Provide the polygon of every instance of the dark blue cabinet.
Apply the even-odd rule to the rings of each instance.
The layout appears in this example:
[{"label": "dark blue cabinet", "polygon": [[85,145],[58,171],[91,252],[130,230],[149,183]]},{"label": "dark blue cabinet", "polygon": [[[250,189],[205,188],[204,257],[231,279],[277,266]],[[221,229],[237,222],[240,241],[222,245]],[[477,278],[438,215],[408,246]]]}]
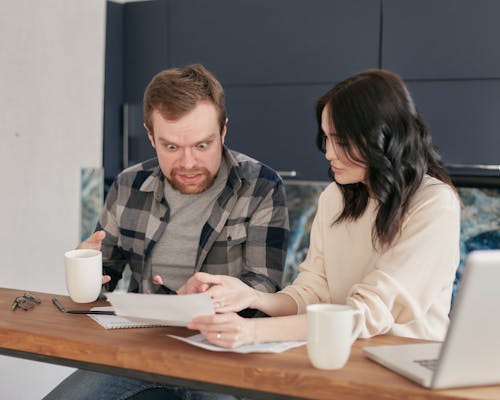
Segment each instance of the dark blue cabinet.
[{"label": "dark blue cabinet", "polygon": [[165,68],[197,62],[202,63],[215,74],[225,87],[229,122],[228,145],[257,159],[284,173],[295,171],[298,179],[327,180],[327,164],[314,145],[316,126],[314,119],[314,101],[335,82],[360,70],[377,67],[379,60],[380,4],[378,0],[226,0],[158,0],[123,4],[123,78],[122,109],[124,142],[115,148],[108,147],[104,161],[107,178],[119,172],[106,167],[106,159],[112,159],[109,151],[121,154],[123,164],[127,165],[145,159],[153,154],[142,126],[142,113],[140,105],[145,87],[154,74]]},{"label": "dark blue cabinet", "polygon": [[202,62],[215,73],[224,85],[293,85],[298,83],[313,84],[320,82],[331,82],[365,68],[378,66],[380,5],[378,0],[209,0],[172,0],[170,4],[169,52],[172,65],[182,65],[194,62]]},{"label": "dark blue cabinet", "polygon": [[500,108],[500,23],[500,0],[420,0],[416,1],[384,0],[382,40],[382,67],[397,72],[405,79],[415,98],[417,104],[429,126],[435,142],[439,147],[447,164],[483,165],[500,166],[500,129],[498,125],[498,115]]},{"label": "dark blue cabinet", "polygon": [[327,163],[313,145],[315,132],[314,105],[316,98],[342,78],[368,68],[386,68],[400,74],[408,85],[447,163],[500,165],[500,135],[497,119],[500,102],[500,22],[500,0],[162,0],[120,4],[108,2],[108,26],[106,50],[106,85],[104,127],[104,163],[106,177],[111,178],[124,166],[145,159],[153,154],[143,127],[141,106],[144,89],[154,74],[166,68],[197,62],[202,63],[215,74],[225,87],[229,120],[227,142],[229,146],[264,162],[279,171],[295,171],[300,180],[326,180]]},{"label": "dark blue cabinet", "polygon": [[500,0],[384,0],[383,19],[382,67],[395,71],[406,79],[460,79],[483,78],[500,78]]},{"label": "dark blue cabinet", "polygon": [[500,80],[459,80],[457,81],[427,81],[409,82],[408,86],[414,97],[430,129],[435,143],[440,149],[444,158],[448,164],[481,164],[500,165],[500,130],[498,122],[498,117],[500,109]]},{"label": "dark blue cabinet", "polygon": [[124,4],[124,27],[123,32],[124,44],[123,48],[124,88],[124,103],[130,103],[142,101],[144,89],[154,75],[169,66],[168,51],[168,24],[169,18],[168,1],[157,1],[133,2]]}]

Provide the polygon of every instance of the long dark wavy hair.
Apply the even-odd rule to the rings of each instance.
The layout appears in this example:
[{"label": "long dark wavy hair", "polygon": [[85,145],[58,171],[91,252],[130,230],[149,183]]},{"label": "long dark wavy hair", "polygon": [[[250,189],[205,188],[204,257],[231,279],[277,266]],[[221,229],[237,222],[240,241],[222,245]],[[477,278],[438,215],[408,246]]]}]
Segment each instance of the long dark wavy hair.
[{"label": "long dark wavy hair", "polygon": [[372,241],[377,248],[382,249],[387,248],[398,236],[412,197],[420,185],[426,173],[452,186],[451,180],[436,149],[433,145],[427,128],[402,80],[396,74],[383,70],[368,70],[352,76],[338,83],[318,100],[316,106],[316,114],[318,126],[317,144],[321,151],[325,152],[325,134],[321,127],[322,110],[327,106],[336,134],[332,139],[350,159],[366,167],[366,181],[362,183],[339,185],[343,194],[344,206],[342,212],[333,223],[349,220],[355,220],[364,214],[370,196],[374,197],[379,204],[376,218],[372,233]]}]

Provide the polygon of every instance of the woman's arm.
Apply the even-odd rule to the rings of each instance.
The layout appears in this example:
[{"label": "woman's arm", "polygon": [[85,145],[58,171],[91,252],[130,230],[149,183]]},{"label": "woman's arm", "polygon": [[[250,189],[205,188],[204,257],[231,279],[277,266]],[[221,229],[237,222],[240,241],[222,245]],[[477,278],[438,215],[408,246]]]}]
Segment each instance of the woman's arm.
[{"label": "woman's arm", "polygon": [[270,316],[275,317],[285,316],[297,314],[298,308],[296,302],[289,296],[285,294],[281,293],[266,293],[255,291],[255,299],[251,308],[255,308],[261,311]]},{"label": "woman's arm", "polygon": [[447,329],[452,286],[459,259],[460,212],[459,202],[454,192],[442,183],[428,186],[419,192],[410,209],[400,235],[387,251],[379,257],[373,270],[360,281],[352,286],[347,295],[346,303],[362,311],[364,315],[364,325],[360,336],[365,338],[389,332],[396,335],[416,337],[433,340],[442,340]]},{"label": "woman's arm", "polygon": [[247,285],[237,278],[224,275],[213,275],[202,272],[196,272],[176,293],[182,294],[206,292],[210,294],[213,302],[214,310],[218,313],[237,312],[247,308],[257,309],[271,316],[280,316],[293,314],[297,314],[297,304],[290,296],[280,293],[267,293],[261,292]]}]

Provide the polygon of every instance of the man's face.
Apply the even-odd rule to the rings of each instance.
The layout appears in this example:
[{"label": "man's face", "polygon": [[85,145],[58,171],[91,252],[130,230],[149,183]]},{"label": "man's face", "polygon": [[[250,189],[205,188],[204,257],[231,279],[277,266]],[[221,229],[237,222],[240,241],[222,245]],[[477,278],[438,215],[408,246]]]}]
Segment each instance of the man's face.
[{"label": "man's face", "polygon": [[152,145],[155,148],[162,172],[174,189],[184,194],[194,194],[203,192],[212,185],[219,170],[222,158],[222,148],[226,132],[226,126],[221,133],[220,129],[217,110],[213,104],[207,101],[198,101],[196,107],[185,115],[175,121],[165,120],[158,110],[154,110],[151,116],[153,131],[148,131],[148,135]]}]

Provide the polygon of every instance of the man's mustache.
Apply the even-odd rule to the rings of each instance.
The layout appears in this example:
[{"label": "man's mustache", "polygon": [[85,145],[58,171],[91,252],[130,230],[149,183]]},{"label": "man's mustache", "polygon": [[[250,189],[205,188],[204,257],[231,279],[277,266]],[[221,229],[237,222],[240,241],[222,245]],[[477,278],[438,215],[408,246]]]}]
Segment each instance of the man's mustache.
[{"label": "man's mustache", "polygon": [[197,168],[193,169],[173,169],[171,173],[172,176],[179,175],[189,175],[202,174],[206,174],[209,172],[204,168]]}]

